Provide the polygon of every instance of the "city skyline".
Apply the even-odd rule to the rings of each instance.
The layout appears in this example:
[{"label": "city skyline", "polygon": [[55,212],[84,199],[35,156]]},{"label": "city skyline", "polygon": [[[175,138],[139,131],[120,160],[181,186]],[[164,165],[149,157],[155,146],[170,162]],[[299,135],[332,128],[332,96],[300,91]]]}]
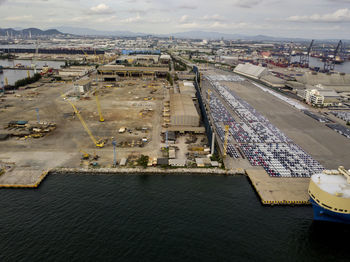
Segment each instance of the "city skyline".
[{"label": "city skyline", "polygon": [[261,0],[229,1],[225,0],[206,2],[195,0],[190,3],[181,0],[174,3],[170,1],[150,0],[145,1],[137,0],[112,1],[108,0],[103,1],[97,0],[90,1],[64,0],[59,1],[53,0],[31,0],[27,1],[21,0],[0,0],[1,27],[36,27],[44,29],[62,27],[81,27],[107,31],[128,31],[155,34],[165,34],[189,31],[205,31],[238,34],[254,35],[261,34],[279,37],[328,38],[339,38],[343,39],[350,38],[350,33],[347,29],[350,23],[350,17],[349,0],[323,0],[319,1],[311,0],[306,3],[300,0],[293,1],[293,3],[271,0]]}]

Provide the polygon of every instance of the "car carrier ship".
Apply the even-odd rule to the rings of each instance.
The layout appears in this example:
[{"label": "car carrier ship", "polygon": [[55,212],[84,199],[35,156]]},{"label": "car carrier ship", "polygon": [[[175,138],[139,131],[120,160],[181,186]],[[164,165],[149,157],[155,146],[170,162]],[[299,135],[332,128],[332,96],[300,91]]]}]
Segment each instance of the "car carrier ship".
[{"label": "car carrier ship", "polygon": [[314,212],[314,220],[334,222],[350,224],[350,171],[341,166],[336,170],[325,170],[320,173],[315,174],[311,176],[309,187],[310,202],[312,203]]}]

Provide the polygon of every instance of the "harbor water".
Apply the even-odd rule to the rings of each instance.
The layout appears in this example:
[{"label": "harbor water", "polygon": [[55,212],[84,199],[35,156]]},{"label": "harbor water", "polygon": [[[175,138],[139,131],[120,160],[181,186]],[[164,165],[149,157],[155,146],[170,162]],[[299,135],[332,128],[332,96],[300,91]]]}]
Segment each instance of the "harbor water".
[{"label": "harbor water", "polygon": [[[5,77],[7,77],[9,85],[13,85],[16,81],[27,77],[27,71],[29,71],[30,75],[33,76],[35,71],[31,70],[18,70],[4,69],[2,74],[1,72],[0,75],[0,88],[5,82]],[[27,67],[30,67],[33,62],[31,61],[33,60],[16,60],[0,59],[0,66],[7,67],[14,67],[18,64],[20,64]],[[61,61],[41,61],[39,60],[35,62],[35,63],[39,69],[46,65],[55,69],[59,69],[61,65],[64,65],[65,63]]]},{"label": "harbor water", "polygon": [[263,207],[246,177],[202,176],[139,176],[105,175],[49,175],[38,190],[22,190],[0,189],[0,261],[283,261],[348,261],[349,253],[347,241],[341,240],[350,233],[349,227],[312,222],[312,206],[296,207]]},{"label": "harbor water", "polygon": [[[334,71],[344,73],[350,73],[350,62],[348,61],[341,64],[335,64]],[[310,57],[309,60],[309,66],[313,68],[314,67],[318,67],[322,70],[324,66],[324,63],[319,59],[314,57]],[[292,62],[297,62],[301,59],[299,57],[295,56],[296,57],[292,57]]]}]

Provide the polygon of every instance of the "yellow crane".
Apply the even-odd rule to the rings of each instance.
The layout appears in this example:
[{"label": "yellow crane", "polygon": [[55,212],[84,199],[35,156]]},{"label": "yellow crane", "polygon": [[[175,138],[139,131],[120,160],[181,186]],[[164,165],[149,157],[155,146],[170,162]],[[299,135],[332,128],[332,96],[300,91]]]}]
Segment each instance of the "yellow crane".
[{"label": "yellow crane", "polygon": [[85,60],[88,61],[88,54],[83,50],[85,49],[81,49],[81,50],[83,53],[85,57]]},{"label": "yellow crane", "polygon": [[82,117],[81,115],[74,104],[68,100],[66,96],[63,94],[62,93],[62,97],[67,99],[67,100],[71,105],[72,106],[75,113],[77,115],[85,130],[88,134],[90,138],[96,146],[100,148],[104,147],[104,141],[99,140],[98,142],[95,137],[93,135],[91,131],[88,127],[85,121]]},{"label": "yellow crane", "polygon": [[100,122],[104,122],[105,120],[103,117],[101,109],[100,102],[98,96],[98,92],[99,91],[95,90],[95,95],[97,106],[98,111],[99,115],[100,120],[99,118],[99,120]]},{"label": "yellow crane", "polygon": [[94,62],[97,63],[95,62],[100,63],[100,59],[98,55],[97,57],[96,50],[94,47]]}]

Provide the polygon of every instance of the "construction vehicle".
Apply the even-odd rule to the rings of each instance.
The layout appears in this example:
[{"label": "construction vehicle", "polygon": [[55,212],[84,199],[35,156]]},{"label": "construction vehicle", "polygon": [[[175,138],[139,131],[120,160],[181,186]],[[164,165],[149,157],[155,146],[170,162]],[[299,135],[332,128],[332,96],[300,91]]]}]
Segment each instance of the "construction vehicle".
[{"label": "construction vehicle", "polygon": [[91,131],[88,127],[85,121],[82,117],[80,113],[77,109],[75,105],[67,99],[67,98],[63,93],[61,96],[70,103],[73,108],[74,111],[76,115],[77,115],[85,130],[88,134],[91,140],[92,140],[96,147],[103,148],[104,146],[104,141],[100,140],[96,140],[96,139],[93,135]]},{"label": "construction vehicle", "polygon": [[[85,152],[86,151],[81,150],[80,151],[82,154],[82,160],[89,160],[91,156],[90,154]],[[92,160],[96,160],[95,161],[99,159],[99,157],[94,151],[93,157],[92,155]]]},{"label": "construction vehicle", "polygon": [[81,150],[80,151],[82,154],[82,160],[88,160],[90,158],[90,154],[87,153]]},{"label": "construction vehicle", "polygon": [[99,91],[95,90],[95,95],[97,106],[98,111],[99,115],[99,120],[100,122],[104,122],[105,120],[102,115],[102,113],[100,103],[98,96],[98,92]]}]

